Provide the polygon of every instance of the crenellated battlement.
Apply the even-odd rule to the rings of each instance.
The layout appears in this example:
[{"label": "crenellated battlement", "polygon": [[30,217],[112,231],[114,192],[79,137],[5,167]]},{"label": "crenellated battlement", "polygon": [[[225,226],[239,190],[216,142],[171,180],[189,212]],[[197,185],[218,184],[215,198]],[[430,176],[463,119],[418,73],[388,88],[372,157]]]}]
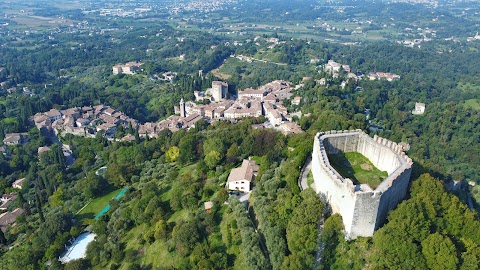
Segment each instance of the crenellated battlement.
[{"label": "crenellated battlement", "polygon": [[[331,205],[333,211],[342,214],[348,238],[355,238],[359,236],[372,236],[374,230],[378,228],[384,221],[388,212],[402,200],[406,193],[413,163],[411,159],[403,152],[403,148],[396,143],[376,135],[372,138],[361,130],[352,130],[330,131],[320,132],[315,136],[312,168],[317,192],[321,193]],[[387,171],[388,175],[375,190],[366,184],[355,184],[351,179],[345,178],[333,168],[328,158],[328,154],[335,154],[339,152],[358,152],[365,156],[380,170]]]}]

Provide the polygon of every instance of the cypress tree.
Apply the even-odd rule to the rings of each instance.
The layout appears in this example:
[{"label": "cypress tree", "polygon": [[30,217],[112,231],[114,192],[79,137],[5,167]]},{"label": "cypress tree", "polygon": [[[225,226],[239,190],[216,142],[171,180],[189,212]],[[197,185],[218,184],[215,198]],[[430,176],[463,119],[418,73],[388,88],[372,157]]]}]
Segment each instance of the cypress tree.
[{"label": "cypress tree", "polygon": [[0,244],[2,245],[6,245],[7,243],[7,239],[6,239],[4,234],[2,230],[0,230]]},{"label": "cypress tree", "polygon": [[43,214],[42,205],[41,200],[40,202],[40,197],[38,193],[38,189],[35,195],[37,210],[39,214],[41,222],[45,222],[45,219]]},{"label": "cypress tree", "polygon": [[128,131],[129,134],[133,135],[134,133],[134,132],[131,122],[129,122]]},{"label": "cypress tree", "polygon": [[135,129],[135,141],[137,144],[141,141],[140,140],[138,129]]}]

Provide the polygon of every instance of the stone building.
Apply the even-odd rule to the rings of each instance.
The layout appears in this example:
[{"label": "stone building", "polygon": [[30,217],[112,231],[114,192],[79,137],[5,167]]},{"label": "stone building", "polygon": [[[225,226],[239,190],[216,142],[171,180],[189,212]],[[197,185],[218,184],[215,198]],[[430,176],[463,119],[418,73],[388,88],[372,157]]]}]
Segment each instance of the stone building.
[{"label": "stone building", "polygon": [[257,90],[252,88],[246,88],[248,89],[238,91],[238,100],[252,98],[256,98],[260,99],[267,95],[268,92],[266,90],[262,89]]},{"label": "stone building", "polygon": [[6,145],[19,145],[24,143],[28,141],[28,133],[7,133],[4,138],[2,142]]},{"label": "stone building", "polygon": [[6,231],[7,227],[15,223],[16,219],[21,215],[23,215],[25,211],[24,210],[20,208],[17,208],[10,212],[7,212],[0,214],[0,228],[2,231]]},{"label": "stone building", "polygon": [[212,83],[212,87],[207,89],[204,91],[194,91],[195,100],[198,101],[206,100],[210,100],[212,102],[220,102],[229,99],[228,84],[228,83],[220,81],[213,81]]},{"label": "stone building", "polygon": [[126,74],[131,75],[136,74],[140,67],[140,66],[144,64],[140,62],[127,62],[129,63],[122,64],[118,64],[113,66],[112,68],[112,72],[114,75],[119,74]]},{"label": "stone building", "polygon": [[225,82],[217,81],[213,81],[211,90],[213,101],[221,101],[228,98],[228,84]]}]

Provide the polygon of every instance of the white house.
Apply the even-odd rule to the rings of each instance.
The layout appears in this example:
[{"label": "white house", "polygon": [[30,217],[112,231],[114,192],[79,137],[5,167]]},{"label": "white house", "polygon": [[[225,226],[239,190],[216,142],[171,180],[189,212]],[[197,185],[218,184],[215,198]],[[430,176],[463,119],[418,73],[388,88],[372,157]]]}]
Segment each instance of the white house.
[{"label": "white house", "polygon": [[419,115],[424,114],[426,106],[425,107],[425,103],[417,103],[415,104],[415,108],[416,109],[412,110],[412,114],[417,115]]},{"label": "white house", "polygon": [[90,120],[88,119],[82,118],[80,118],[76,120],[76,123],[77,127],[84,127],[89,125],[90,124]]},{"label": "white house", "polygon": [[21,178],[23,179],[19,179],[13,182],[12,187],[18,189],[22,189],[22,187],[25,181],[25,178]]},{"label": "white house", "polygon": [[236,190],[244,192],[249,192],[251,188],[251,183],[254,179],[254,178],[258,173],[259,168],[253,160],[243,160],[241,167],[232,169],[228,178],[227,184],[228,190]]},{"label": "white house", "polygon": [[51,121],[49,122],[53,122],[62,118],[62,116],[61,112],[55,109],[51,109],[51,110],[45,113],[45,114],[48,118]]},{"label": "white house", "polygon": [[299,96],[295,96],[291,103],[293,104],[291,105],[298,105],[296,106],[300,105],[301,99],[303,99]]},{"label": "white house", "polygon": [[6,145],[17,145],[22,144],[28,141],[28,133],[7,133],[9,134],[5,134],[5,139],[4,137],[3,143]]}]

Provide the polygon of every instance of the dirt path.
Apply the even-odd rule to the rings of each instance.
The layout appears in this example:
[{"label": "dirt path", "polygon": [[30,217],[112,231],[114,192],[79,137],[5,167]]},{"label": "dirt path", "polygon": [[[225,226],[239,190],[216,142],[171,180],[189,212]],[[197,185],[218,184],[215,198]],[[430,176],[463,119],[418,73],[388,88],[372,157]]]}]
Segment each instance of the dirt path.
[{"label": "dirt path", "polygon": [[307,180],[308,179],[308,175],[311,170],[312,166],[312,159],[310,155],[309,155],[302,169],[298,180],[298,184],[301,190],[305,190],[305,189],[309,188]]},{"label": "dirt path", "polygon": [[[315,265],[312,268],[312,270],[316,269],[322,261],[322,257],[324,249],[324,245],[321,241],[321,233],[323,229],[324,222],[324,218],[326,214],[327,210],[327,208],[325,207],[318,225],[318,241],[317,246],[318,244],[316,255]],[[298,184],[301,190],[305,190],[305,189],[309,188],[307,180],[308,178],[309,172],[311,171],[312,167],[312,161],[311,154],[307,159],[303,167],[300,175],[298,180]]]}]

